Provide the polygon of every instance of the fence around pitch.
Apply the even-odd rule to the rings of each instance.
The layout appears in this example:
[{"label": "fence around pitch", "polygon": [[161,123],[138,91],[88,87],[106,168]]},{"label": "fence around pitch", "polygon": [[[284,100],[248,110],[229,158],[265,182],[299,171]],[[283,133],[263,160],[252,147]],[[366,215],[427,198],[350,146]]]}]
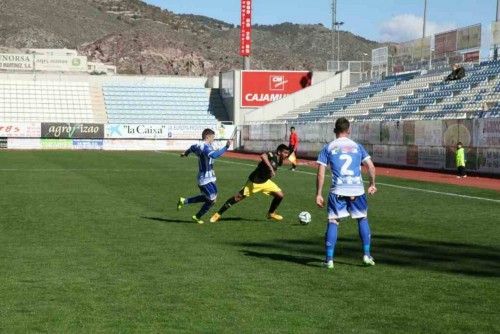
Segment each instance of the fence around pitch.
[{"label": "fence around pitch", "polygon": [[[500,175],[500,119],[479,119],[416,121],[368,122],[354,122],[351,126],[351,138],[364,145],[371,155],[376,163],[395,166],[422,168],[440,170],[450,170],[455,169],[454,155],[458,141],[462,142],[466,149],[467,169],[479,173]],[[279,143],[288,143],[289,130],[287,124],[260,124],[242,126],[241,135],[242,150],[248,152],[261,152],[267,150],[274,150]],[[315,158],[323,146],[335,138],[333,131],[334,123],[312,123],[295,126],[300,139],[298,155],[305,158]]]},{"label": "fence around pitch", "polygon": [[208,127],[212,128],[216,135],[216,146],[224,145],[226,140],[235,137],[236,127],[231,124],[214,123],[211,126],[207,124],[191,125],[137,124],[107,124],[85,123],[0,123],[0,149],[55,149],[78,150],[182,150],[201,140],[201,132]]}]

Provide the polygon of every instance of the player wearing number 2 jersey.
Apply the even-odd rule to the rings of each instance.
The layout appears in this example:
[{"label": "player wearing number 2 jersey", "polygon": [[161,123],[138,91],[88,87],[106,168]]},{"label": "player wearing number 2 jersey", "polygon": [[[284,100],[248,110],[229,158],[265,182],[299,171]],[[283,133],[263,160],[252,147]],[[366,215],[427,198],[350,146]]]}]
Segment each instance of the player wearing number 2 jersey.
[{"label": "player wearing number 2 jersey", "polygon": [[324,146],[318,157],[317,187],[316,202],[319,207],[324,207],[324,200],[322,196],[322,190],[324,182],[325,168],[329,166],[332,173],[332,181],[328,199],[328,221],[325,239],[326,256],[325,265],[329,268],[333,268],[334,251],[337,238],[337,230],[340,219],[350,216],[358,221],[359,234],[363,244],[363,262],[368,265],[375,265],[374,261],[370,254],[370,229],[367,217],[367,201],[362,178],[361,169],[362,163],[368,167],[370,182],[368,193],[373,194],[377,191],[375,184],[375,167],[370,157],[363,146],[349,139],[350,129],[349,120],[340,117],[335,124],[336,139],[330,143]]}]

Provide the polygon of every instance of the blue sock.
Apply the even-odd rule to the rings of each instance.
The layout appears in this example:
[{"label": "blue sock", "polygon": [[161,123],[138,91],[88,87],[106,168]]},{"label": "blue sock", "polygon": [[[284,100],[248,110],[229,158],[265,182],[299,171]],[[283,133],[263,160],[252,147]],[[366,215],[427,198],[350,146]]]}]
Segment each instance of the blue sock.
[{"label": "blue sock", "polygon": [[185,199],[184,205],[185,204],[190,204],[204,202],[206,201],[206,196],[202,194],[199,195]]},{"label": "blue sock", "polygon": [[328,261],[333,260],[334,256],[334,252],[337,239],[337,235],[338,225],[334,223],[327,223],[327,229],[325,235],[325,243],[326,261]]},{"label": "blue sock", "polygon": [[363,249],[364,255],[366,255],[370,256],[371,235],[369,223],[367,218],[362,218],[358,219],[358,225],[359,235],[363,245]]},{"label": "blue sock", "polygon": [[213,201],[209,200],[205,198],[205,202],[199,211],[196,215],[197,218],[199,219],[210,210],[210,208],[216,203]]}]

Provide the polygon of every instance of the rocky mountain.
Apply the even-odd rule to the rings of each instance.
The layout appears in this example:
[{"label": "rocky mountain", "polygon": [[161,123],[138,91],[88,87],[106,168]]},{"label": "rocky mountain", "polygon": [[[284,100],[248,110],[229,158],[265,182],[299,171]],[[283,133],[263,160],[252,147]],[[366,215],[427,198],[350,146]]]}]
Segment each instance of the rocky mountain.
[{"label": "rocky mountain", "polygon": [[[76,48],[92,60],[117,65],[119,73],[140,74],[199,75],[212,75],[224,70],[242,67],[242,58],[238,55],[239,39],[239,27],[221,21],[198,15],[181,15],[135,0],[0,0],[0,48],[19,49],[32,47],[43,48]],[[325,70],[327,60],[331,58],[331,31],[321,25],[303,25],[285,23],[277,25],[255,25],[253,32],[252,69],[264,69]],[[378,44],[347,32],[341,32],[341,59],[360,60],[363,53],[370,53]]]}]

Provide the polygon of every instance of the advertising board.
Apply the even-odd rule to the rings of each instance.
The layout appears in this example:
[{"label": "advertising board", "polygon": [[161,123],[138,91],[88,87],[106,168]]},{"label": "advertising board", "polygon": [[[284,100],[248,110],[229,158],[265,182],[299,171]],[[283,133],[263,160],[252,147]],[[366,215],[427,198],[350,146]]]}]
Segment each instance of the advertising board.
[{"label": "advertising board", "polygon": [[242,71],[241,76],[241,107],[260,107],[283,98],[287,96],[311,85],[312,73],[305,71]]}]

